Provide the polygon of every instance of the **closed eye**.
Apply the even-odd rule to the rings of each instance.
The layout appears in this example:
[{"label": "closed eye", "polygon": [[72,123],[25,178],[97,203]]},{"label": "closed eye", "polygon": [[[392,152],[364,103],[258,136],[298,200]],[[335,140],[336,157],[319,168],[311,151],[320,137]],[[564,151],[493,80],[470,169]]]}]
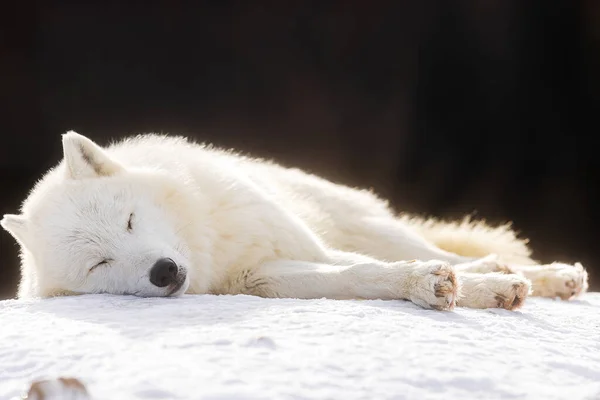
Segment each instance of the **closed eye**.
[{"label": "closed eye", "polygon": [[108,265],[114,260],[110,259],[105,259],[95,265],[89,269],[89,272],[91,272],[98,267],[99,267],[103,266]]},{"label": "closed eye", "polygon": [[127,225],[127,231],[130,232],[132,231],[133,227],[133,219],[134,215],[135,214],[131,213],[128,220]]}]

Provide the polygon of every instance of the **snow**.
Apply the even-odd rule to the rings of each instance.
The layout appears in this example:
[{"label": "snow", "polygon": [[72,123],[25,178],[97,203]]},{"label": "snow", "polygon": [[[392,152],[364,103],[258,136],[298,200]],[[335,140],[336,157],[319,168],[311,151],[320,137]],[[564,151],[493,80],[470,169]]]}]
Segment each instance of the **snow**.
[{"label": "snow", "polygon": [[76,377],[83,381],[94,399],[461,399],[600,399],[600,293],[588,293],[579,300],[568,302],[531,298],[521,311],[456,309],[452,312],[426,311],[406,301],[355,301],[268,299],[246,296],[202,296],[186,295],[180,298],[138,298],[125,296],[91,295],[27,301],[13,300],[0,302],[0,399],[16,398],[33,379],[63,376]]}]

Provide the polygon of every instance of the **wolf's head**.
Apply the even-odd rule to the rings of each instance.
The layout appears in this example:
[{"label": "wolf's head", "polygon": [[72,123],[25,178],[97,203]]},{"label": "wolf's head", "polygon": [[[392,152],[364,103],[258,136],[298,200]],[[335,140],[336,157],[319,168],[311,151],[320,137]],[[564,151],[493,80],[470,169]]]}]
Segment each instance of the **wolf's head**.
[{"label": "wolf's head", "polygon": [[63,135],[64,160],[58,167],[48,173],[36,186],[24,204],[20,215],[5,215],[1,222],[2,227],[13,235],[21,246],[22,276],[19,296],[48,296],[66,294],[93,293],[131,294],[142,296],[167,296],[183,294],[188,286],[189,251],[181,233],[189,223],[176,213],[178,207],[183,207],[181,188],[165,173],[158,170],[144,170],[126,167],[89,139],[74,132]]}]

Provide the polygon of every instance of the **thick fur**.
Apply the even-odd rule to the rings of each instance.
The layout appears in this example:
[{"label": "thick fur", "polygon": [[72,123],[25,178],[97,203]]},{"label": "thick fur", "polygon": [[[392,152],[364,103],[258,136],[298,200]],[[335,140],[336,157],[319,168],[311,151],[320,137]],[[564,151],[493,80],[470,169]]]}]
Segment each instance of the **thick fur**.
[{"label": "thick fur", "polygon": [[[21,244],[21,281],[18,293],[20,298],[93,293],[131,294],[141,296],[176,296],[184,293],[211,294],[248,294],[269,297],[319,298],[406,299],[424,307],[448,311],[456,305],[478,308],[497,307],[517,309],[529,294],[570,299],[587,289],[587,274],[581,265],[554,264],[541,266],[531,259],[526,240],[519,239],[510,226],[492,227],[480,221],[444,222],[394,214],[385,202],[370,192],[339,185],[295,169],[188,142],[183,138],[152,135],[137,136],[104,148],[73,131],[63,135],[64,160],[41,179],[24,202],[20,215],[5,215],[1,225]],[[159,259],[171,259],[176,266],[172,281],[164,287],[150,281],[150,271]]]},{"label": "thick fur", "polygon": [[504,262],[528,265],[537,264],[531,257],[531,251],[527,244],[529,240],[520,238],[508,223],[494,227],[490,226],[483,220],[474,220],[469,216],[464,217],[461,221],[442,221],[432,218],[427,219],[406,215],[402,215],[401,220],[426,239],[440,248],[447,251],[471,257],[484,257],[492,253],[501,254]]}]

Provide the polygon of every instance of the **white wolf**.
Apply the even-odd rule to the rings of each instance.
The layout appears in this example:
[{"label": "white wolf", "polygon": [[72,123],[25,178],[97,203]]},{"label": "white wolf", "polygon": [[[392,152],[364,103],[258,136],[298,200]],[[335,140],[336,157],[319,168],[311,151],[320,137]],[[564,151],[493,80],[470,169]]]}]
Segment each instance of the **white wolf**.
[{"label": "white wolf", "polygon": [[587,289],[587,274],[581,264],[536,265],[524,240],[519,239],[509,226],[493,227],[467,220],[451,223],[395,215],[384,201],[369,192],[339,185],[298,170],[189,142],[183,138],[152,135],[137,136],[103,148],[74,131],[63,135],[64,160],[40,180],[23,204],[20,215],[5,215],[0,224],[20,243],[22,276],[18,297],[41,297],[87,293],[131,294],[141,296],[176,296],[184,293],[205,294],[248,294],[269,297],[355,299],[406,299],[426,308],[449,310],[456,305],[477,308],[500,307],[513,310],[520,306],[528,294],[568,299],[578,295]]}]

